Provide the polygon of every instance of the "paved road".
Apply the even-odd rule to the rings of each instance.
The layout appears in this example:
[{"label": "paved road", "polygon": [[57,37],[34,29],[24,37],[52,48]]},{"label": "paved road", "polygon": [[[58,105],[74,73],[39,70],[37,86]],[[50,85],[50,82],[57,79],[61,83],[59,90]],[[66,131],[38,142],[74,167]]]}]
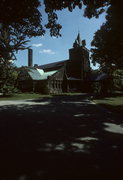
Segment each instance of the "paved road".
[{"label": "paved road", "polygon": [[0,151],[2,155],[1,160],[2,167],[1,172],[0,179],[18,179],[22,180],[31,179],[45,179],[49,178],[60,179],[70,179],[71,175],[75,179],[81,178],[88,179],[94,177],[97,179],[112,179],[110,178],[122,179],[123,163],[123,117],[111,113],[97,106],[93,103],[89,101],[87,96],[81,95],[77,95],[75,96],[55,96],[52,98],[47,98],[36,100],[8,101],[0,102]]}]

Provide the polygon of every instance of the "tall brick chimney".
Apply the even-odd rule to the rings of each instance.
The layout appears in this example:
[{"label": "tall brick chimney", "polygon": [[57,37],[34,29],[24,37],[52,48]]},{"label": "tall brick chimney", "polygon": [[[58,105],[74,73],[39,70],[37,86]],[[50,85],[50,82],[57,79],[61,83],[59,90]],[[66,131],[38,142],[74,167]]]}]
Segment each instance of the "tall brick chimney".
[{"label": "tall brick chimney", "polygon": [[28,66],[31,67],[33,66],[33,50],[32,49],[28,49]]}]

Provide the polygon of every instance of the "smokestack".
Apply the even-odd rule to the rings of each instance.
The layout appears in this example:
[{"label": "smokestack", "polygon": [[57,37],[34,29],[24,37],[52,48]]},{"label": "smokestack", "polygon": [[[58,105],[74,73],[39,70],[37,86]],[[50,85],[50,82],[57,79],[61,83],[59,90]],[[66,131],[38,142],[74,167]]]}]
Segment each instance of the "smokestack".
[{"label": "smokestack", "polygon": [[28,49],[28,66],[31,67],[33,66],[33,50],[32,49]]}]

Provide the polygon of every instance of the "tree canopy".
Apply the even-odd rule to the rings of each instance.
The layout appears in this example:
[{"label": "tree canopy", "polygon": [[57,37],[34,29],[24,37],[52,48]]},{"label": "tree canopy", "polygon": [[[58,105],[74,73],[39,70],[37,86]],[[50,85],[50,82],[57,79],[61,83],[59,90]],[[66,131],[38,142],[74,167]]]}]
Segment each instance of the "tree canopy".
[{"label": "tree canopy", "polygon": [[[94,16],[97,17],[105,10],[105,6],[109,5],[111,1],[107,0],[40,0],[22,0],[17,2],[16,4],[14,0],[1,0],[0,7],[0,23],[8,25],[11,25],[19,30],[19,26],[21,26],[21,31],[23,26],[23,33],[28,36],[31,36],[44,35],[45,31],[46,28],[50,30],[51,37],[52,36],[59,36],[60,34],[61,25],[57,22],[58,20],[57,12],[58,10],[62,10],[66,8],[70,11],[71,11],[77,7],[77,6],[81,9],[84,4],[86,8],[85,7],[84,16],[90,18]],[[42,13],[39,8],[40,6],[44,6],[48,19],[47,20],[47,24],[43,25],[42,20]]]},{"label": "tree canopy", "polygon": [[117,69],[118,68],[123,68],[123,30],[122,11],[122,2],[120,1],[115,1],[108,7],[107,12],[106,21],[101,27],[95,34],[93,40],[91,44],[93,46],[95,46],[95,48],[92,48],[92,62],[95,63],[97,63],[96,62],[100,64],[102,68],[105,67],[105,69],[109,70],[109,68]]}]

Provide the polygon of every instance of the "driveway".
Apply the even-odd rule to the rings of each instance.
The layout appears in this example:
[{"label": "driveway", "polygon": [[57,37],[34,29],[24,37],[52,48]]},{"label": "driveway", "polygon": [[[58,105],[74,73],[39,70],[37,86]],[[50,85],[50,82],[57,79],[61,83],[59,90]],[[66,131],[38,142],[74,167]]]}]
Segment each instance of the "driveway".
[{"label": "driveway", "polygon": [[56,179],[70,179],[71,175],[75,179],[81,178],[88,179],[93,177],[96,179],[106,179],[107,177],[111,178],[122,179],[123,161],[123,117],[119,115],[113,114],[89,101],[88,96],[84,95],[76,95],[74,96],[55,96],[52,98],[44,98],[36,100],[6,101],[0,101],[0,147],[2,168],[0,177],[4,179],[18,179],[22,180],[31,179],[49,179],[50,177]]}]

